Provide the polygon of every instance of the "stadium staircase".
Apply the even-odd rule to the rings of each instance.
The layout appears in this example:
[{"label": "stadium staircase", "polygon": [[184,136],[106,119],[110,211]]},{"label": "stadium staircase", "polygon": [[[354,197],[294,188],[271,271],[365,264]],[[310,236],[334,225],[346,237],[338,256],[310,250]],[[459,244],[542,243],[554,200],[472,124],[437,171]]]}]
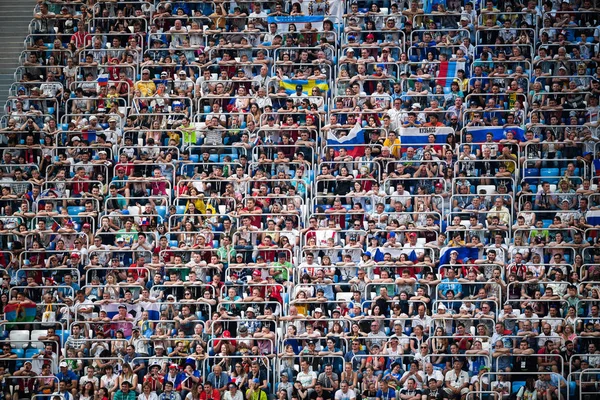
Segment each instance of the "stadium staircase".
[{"label": "stadium staircase", "polygon": [[34,0],[5,0],[0,2],[0,104],[2,108],[0,115],[5,113],[3,107],[6,103],[11,85],[15,82],[14,73],[19,64],[19,56],[24,49],[24,40],[29,32],[29,27],[30,23],[33,18],[33,11],[36,1]]}]

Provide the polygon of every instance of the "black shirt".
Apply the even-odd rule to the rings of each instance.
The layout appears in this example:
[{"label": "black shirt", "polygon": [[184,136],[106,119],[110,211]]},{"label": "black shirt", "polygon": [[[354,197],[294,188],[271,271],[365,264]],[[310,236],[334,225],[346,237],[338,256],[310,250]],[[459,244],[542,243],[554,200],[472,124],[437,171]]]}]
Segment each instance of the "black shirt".
[{"label": "black shirt", "polygon": [[428,400],[442,400],[443,396],[442,395],[442,391],[439,389],[433,390],[429,389],[425,389],[423,392],[423,395],[425,395],[427,399]]},{"label": "black shirt", "polygon": [[310,400],[316,400],[318,396],[323,398],[323,400],[330,400],[332,397],[330,392],[325,390],[324,389],[320,395],[315,391],[312,391],[311,395],[310,393]]}]

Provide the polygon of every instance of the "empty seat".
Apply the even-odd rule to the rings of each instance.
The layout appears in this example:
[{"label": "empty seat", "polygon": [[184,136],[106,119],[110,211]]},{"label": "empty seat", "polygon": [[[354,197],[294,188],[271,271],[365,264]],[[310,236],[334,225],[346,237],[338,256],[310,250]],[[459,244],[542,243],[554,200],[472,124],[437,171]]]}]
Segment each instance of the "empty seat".
[{"label": "empty seat", "polygon": [[31,359],[32,357],[40,352],[40,349],[36,348],[29,348],[25,350],[25,355],[24,353],[25,358],[27,358]]},{"label": "empty seat", "polygon": [[9,337],[12,348],[20,348],[24,349],[29,346],[30,332],[27,330],[14,330],[10,332]]},{"label": "empty seat", "polygon": [[81,206],[68,206],[67,208],[69,216],[76,216],[80,213],[85,211],[85,207]]},{"label": "empty seat", "polygon": [[350,301],[352,297],[353,293],[349,292],[340,292],[336,293],[336,300],[341,300]]},{"label": "empty seat", "polygon": [[524,173],[525,181],[531,184],[537,184],[539,179],[540,174],[540,170],[536,168],[525,168]]},{"label": "empty seat", "polygon": [[554,184],[558,183],[560,176],[560,170],[557,168],[542,168],[540,171],[541,180],[549,182],[550,184]]},{"label": "empty seat", "polygon": [[56,335],[60,337],[61,343],[61,347],[62,345],[63,347],[67,340],[70,335],[70,332],[67,330],[57,330],[56,333]]}]

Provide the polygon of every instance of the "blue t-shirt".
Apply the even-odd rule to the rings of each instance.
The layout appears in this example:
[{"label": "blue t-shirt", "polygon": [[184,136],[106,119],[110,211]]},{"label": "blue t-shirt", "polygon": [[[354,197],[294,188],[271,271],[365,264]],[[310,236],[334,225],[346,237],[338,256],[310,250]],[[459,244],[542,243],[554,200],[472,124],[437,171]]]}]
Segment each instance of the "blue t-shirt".
[{"label": "blue t-shirt", "polygon": [[73,380],[78,381],[78,377],[77,376],[73,371],[69,370],[66,373],[60,372],[56,375],[56,378],[61,382],[71,383]]},{"label": "blue t-shirt", "polygon": [[380,389],[376,392],[376,397],[381,399],[382,400],[394,400],[396,397],[396,391],[390,387],[389,386],[387,390],[385,393]]}]

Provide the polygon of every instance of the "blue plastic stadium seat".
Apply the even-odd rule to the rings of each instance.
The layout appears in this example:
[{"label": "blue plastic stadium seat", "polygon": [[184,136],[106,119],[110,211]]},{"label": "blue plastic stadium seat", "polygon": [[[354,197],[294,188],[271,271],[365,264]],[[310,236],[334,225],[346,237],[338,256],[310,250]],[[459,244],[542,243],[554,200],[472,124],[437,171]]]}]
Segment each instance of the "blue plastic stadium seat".
[{"label": "blue plastic stadium seat", "polygon": [[521,387],[525,386],[526,381],[514,381],[512,384],[512,393],[517,393],[520,389]]},{"label": "blue plastic stadium seat", "polygon": [[540,171],[541,180],[549,182],[550,184],[554,184],[558,183],[560,176],[560,170],[557,168],[542,168]]},{"label": "blue plastic stadium seat", "polygon": [[55,334],[61,338],[61,346],[65,346],[63,345],[67,342],[66,341],[70,335],[70,333],[68,330],[62,331],[64,330],[57,330]]},{"label": "blue plastic stadium seat", "polygon": [[12,352],[16,354],[18,359],[19,358],[22,360],[17,360],[16,363],[16,368],[20,368],[23,366],[25,355],[25,350],[21,348],[14,348],[16,349],[12,349]]},{"label": "blue plastic stadium seat", "polygon": [[537,185],[539,178],[540,174],[540,170],[536,168],[525,168],[523,175],[525,176],[524,180],[532,185]]},{"label": "blue plastic stadium seat", "polygon": [[32,357],[40,352],[40,350],[36,348],[29,348],[25,350],[25,358],[32,358]]},{"label": "blue plastic stadium seat", "polygon": [[69,216],[76,216],[80,213],[85,211],[85,207],[81,206],[68,206],[67,208]]},{"label": "blue plastic stadium seat", "polygon": [[525,168],[524,172],[524,176],[527,177],[536,177],[540,176],[540,170],[536,168]]},{"label": "blue plastic stadium seat", "polygon": [[164,220],[166,216],[167,208],[166,206],[156,206],[155,208],[160,219]]},{"label": "blue plastic stadium seat", "polygon": [[550,224],[551,225],[552,224],[552,220],[550,219],[543,219],[542,222],[543,222],[543,226],[544,228],[548,228]]},{"label": "blue plastic stadium seat", "polygon": [[195,163],[199,162],[199,155],[197,154],[191,154],[190,156],[190,160]]}]

